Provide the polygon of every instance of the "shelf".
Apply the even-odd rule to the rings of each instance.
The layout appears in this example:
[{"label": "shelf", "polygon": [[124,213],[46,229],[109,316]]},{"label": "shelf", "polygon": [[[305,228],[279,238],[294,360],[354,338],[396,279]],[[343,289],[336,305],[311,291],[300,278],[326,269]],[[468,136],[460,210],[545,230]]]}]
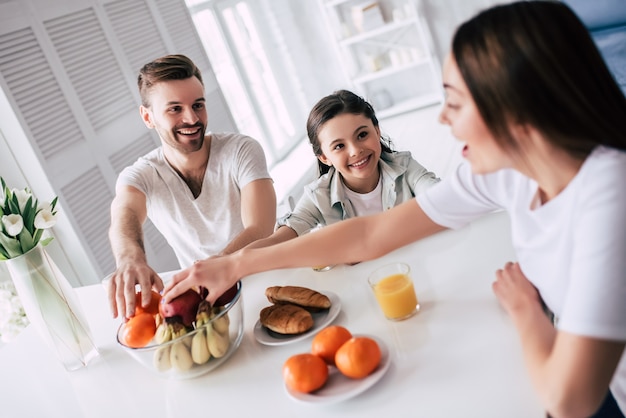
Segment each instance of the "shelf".
[{"label": "shelf", "polygon": [[433,93],[423,95],[400,102],[388,108],[377,111],[376,115],[379,120],[382,119],[394,116],[414,110],[425,107],[441,103],[442,99],[441,95]]},{"label": "shelf", "polygon": [[[348,82],[353,86],[355,92],[373,101],[372,105],[376,108],[378,117],[389,117],[419,108],[438,104],[443,100],[438,73],[439,65],[431,50],[430,33],[426,22],[419,14],[419,0],[377,0],[381,16],[374,9],[366,16],[365,0],[318,0],[321,9],[330,33],[333,34],[334,46]],[[352,5],[361,6],[361,16],[355,14]],[[358,30],[365,24],[366,31]]]},{"label": "shelf", "polygon": [[394,74],[414,68],[424,65],[428,64],[430,60],[424,58],[417,61],[407,64],[400,66],[392,66],[386,67],[378,71],[368,73],[360,75],[353,77],[353,82],[357,84],[361,84],[365,83],[381,78],[393,75]]},{"label": "shelf", "polygon": [[350,45],[367,40],[371,38],[400,29],[408,27],[417,23],[417,19],[413,18],[409,19],[405,19],[397,22],[393,22],[387,23],[375,29],[352,36],[339,41],[340,45],[346,46]]}]

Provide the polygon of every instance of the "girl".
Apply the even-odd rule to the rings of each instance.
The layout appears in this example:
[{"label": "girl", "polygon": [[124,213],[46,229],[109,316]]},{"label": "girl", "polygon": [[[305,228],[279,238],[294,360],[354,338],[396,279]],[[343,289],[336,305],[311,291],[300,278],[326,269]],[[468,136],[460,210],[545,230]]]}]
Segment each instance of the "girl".
[{"label": "girl", "polygon": [[[444,65],[443,78],[447,98],[440,118],[465,145],[463,155],[467,160],[453,175],[404,204],[380,214],[347,220],[319,231],[269,248],[244,250],[229,256],[206,260],[176,275],[163,296],[167,301],[193,285],[202,285],[210,289],[209,300],[213,300],[240,278],[259,271],[371,259],[443,229],[460,227],[496,209],[507,209],[511,219],[513,245],[519,258],[496,272],[493,290],[518,331],[527,369],[537,393],[550,415],[560,417],[622,417],[626,407],[626,242],[626,99],[612,76],[584,25],[563,2],[538,0],[494,6],[461,25],[453,37],[452,50]],[[554,322],[544,313],[544,305],[553,313]]]},{"label": "girl", "polygon": [[307,132],[314,153],[318,160],[319,178],[305,187],[304,193],[292,212],[278,220],[276,231],[273,235],[250,244],[247,248],[258,248],[275,244],[300,236],[318,225],[329,225],[345,219],[382,212],[412,198],[440,180],[412,158],[410,152],[395,152],[391,150],[390,141],[381,136],[378,120],[372,106],[361,97],[347,90],[339,90],[321,99],[312,109],[307,120]]}]

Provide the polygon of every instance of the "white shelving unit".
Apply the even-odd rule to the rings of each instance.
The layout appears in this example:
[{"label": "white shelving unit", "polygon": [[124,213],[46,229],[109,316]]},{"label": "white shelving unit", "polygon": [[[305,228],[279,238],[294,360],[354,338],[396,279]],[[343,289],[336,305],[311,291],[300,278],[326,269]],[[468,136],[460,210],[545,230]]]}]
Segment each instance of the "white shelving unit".
[{"label": "white shelving unit", "polygon": [[347,77],[353,85],[356,92],[364,96],[375,108],[380,119],[441,102],[443,98],[440,79],[440,66],[433,53],[432,42],[426,22],[420,14],[418,0],[318,0],[325,15],[329,30],[333,33],[339,57]]}]

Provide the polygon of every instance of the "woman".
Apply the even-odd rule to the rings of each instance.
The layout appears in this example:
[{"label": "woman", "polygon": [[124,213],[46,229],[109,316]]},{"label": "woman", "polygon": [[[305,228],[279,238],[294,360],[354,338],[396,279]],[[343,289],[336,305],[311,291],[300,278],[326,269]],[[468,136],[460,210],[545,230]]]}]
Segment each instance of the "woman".
[{"label": "woman", "polygon": [[[462,152],[467,161],[451,176],[409,201],[381,214],[352,219],[327,227],[322,231],[268,248],[245,250],[226,257],[206,260],[176,275],[163,296],[168,300],[194,284],[209,288],[211,301],[243,276],[270,269],[331,264],[371,259],[443,229],[460,227],[495,209],[506,209],[511,217],[513,243],[519,263],[508,263],[498,272],[492,288],[517,328],[531,380],[548,413],[556,417],[621,416],[626,408],[626,360],[623,355],[626,342],[626,186],[626,101],[584,26],[566,4],[549,1],[531,1],[497,6],[482,12],[459,27],[453,39],[452,52],[445,62],[443,78],[447,99],[440,118],[465,145]],[[545,313],[544,305],[555,315],[555,327]]]},{"label": "woman", "polygon": [[357,216],[369,215],[381,212],[413,198],[418,193],[437,183],[439,179],[411,157],[409,152],[392,152],[389,140],[381,136],[378,120],[372,106],[361,97],[347,90],[339,90],[319,100],[312,109],[307,120],[307,133],[314,153],[318,160],[319,178],[305,187],[304,193],[294,210],[278,221],[277,228],[273,235],[250,244],[246,248],[258,248],[283,242],[304,234],[319,225],[328,225]]}]

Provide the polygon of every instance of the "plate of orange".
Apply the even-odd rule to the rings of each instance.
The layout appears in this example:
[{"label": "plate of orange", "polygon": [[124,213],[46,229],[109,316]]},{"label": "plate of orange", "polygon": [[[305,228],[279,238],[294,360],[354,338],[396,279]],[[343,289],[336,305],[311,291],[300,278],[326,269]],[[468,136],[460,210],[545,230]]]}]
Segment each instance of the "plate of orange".
[{"label": "plate of orange", "polygon": [[325,384],[319,389],[310,393],[303,393],[295,391],[285,385],[285,389],[289,397],[296,401],[306,403],[330,404],[346,400],[356,396],[367,390],[379,381],[385,374],[389,368],[391,363],[390,354],[388,347],[382,340],[374,336],[366,335],[371,339],[375,340],[379,347],[381,355],[380,362],[374,371],[366,377],[359,379],[350,378],[341,373],[335,366],[328,366],[328,377]]}]

